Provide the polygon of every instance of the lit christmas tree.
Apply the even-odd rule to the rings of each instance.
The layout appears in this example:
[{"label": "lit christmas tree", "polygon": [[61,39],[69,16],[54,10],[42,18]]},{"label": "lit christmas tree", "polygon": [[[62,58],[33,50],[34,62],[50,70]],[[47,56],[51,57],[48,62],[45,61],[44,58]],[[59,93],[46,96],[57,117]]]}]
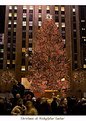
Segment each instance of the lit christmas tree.
[{"label": "lit christmas tree", "polygon": [[[31,83],[31,88],[33,91],[44,92],[44,90],[60,90],[64,87],[65,89],[69,88],[69,79],[68,72],[69,68],[68,64],[69,62],[67,57],[65,48],[64,47],[64,43],[60,34],[59,33],[58,29],[51,16],[52,15],[48,15],[46,19],[40,28],[37,32],[34,44],[32,59],[29,59],[30,62],[31,60],[32,66],[32,67],[29,72],[27,77],[28,79]],[[62,82],[63,77],[65,80],[63,81]],[[65,81],[65,85],[63,82]]]},{"label": "lit christmas tree", "polygon": [[15,75],[13,71],[6,70],[1,73],[0,84],[0,92],[10,92],[12,89],[13,85],[17,83],[16,78],[15,80]]}]

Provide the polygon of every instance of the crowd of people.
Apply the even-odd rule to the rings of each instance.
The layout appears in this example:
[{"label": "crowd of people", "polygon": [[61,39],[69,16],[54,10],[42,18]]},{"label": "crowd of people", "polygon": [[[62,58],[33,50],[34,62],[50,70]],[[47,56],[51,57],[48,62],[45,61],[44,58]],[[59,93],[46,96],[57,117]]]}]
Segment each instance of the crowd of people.
[{"label": "crowd of people", "polygon": [[12,98],[4,98],[0,97],[0,115],[86,115],[86,99],[82,98],[83,99],[78,99],[74,97],[60,98],[58,98],[54,96],[51,100],[50,102],[49,99],[44,97],[41,97],[36,99],[36,98],[33,93],[29,90],[26,90],[23,85],[19,82],[18,84],[13,86],[13,88],[11,92],[13,96]]}]

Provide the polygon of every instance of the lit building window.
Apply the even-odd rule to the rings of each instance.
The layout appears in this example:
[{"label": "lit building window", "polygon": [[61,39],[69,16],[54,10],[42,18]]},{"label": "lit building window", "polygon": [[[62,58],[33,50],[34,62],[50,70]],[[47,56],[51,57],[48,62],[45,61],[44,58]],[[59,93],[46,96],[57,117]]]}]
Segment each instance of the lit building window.
[{"label": "lit building window", "polygon": [[25,52],[27,50],[24,48],[22,48],[22,52]]},{"label": "lit building window", "polygon": [[14,21],[15,26],[17,23],[17,21]]},{"label": "lit building window", "polygon": [[59,22],[55,22],[55,23],[57,26],[58,28],[59,26]]},{"label": "lit building window", "polygon": [[9,13],[9,17],[12,17],[12,13]]},{"label": "lit building window", "polygon": [[23,13],[23,18],[26,18],[26,13]]},{"label": "lit building window", "polygon": [[39,5],[39,9],[42,9],[42,6]]},{"label": "lit building window", "polygon": [[65,23],[62,23],[62,27],[65,27]]},{"label": "lit building window", "polygon": [[1,51],[3,54],[4,50],[5,49],[0,49],[0,53]]},{"label": "lit building window", "polygon": [[56,11],[60,10],[58,8],[58,6],[55,6],[55,11]]},{"label": "lit building window", "polygon": [[14,13],[14,17],[17,17],[17,13]]},{"label": "lit building window", "polygon": [[7,60],[7,64],[10,64],[10,60]]},{"label": "lit building window", "polygon": [[14,6],[14,9],[17,10],[17,6]]},{"label": "lit building window", "polygon": [[81,20],[81,22],[85,22],[85,20]]},{"label": "lit building window", "polygon": [[16,32],[16,28],[14,28],[14,32]]},{"label": "lit building window", "polygon": [[72,11],[75,12],[75,8],[74,7]]},{"label": "lit building window", "polygon": [[31,20],[29,23],[29,26],[33,26],[33,22]]},{"label": "lit building window", "polygon": [[86,64],[84,64],[83,67],[84,68],[86,69]]},{"label": "lit building window", "polygon": [[86,38],[83,40],[86,41]]},{"label": "lit building window", "polygon": [[84,36],[81,37],[84,39],[86,38],[85,36]]},{"label": "lit building window", "polygon": [[50,6],[47,6],[46,9],[49,10],[50,10]]},{"label": "lit building window", "polygon": [[63,39],[64,45],[65,43],[65,39]]},{"label": "lit building window", "polygon": [[32,43],[32,39],[29,39],[29,43]]},{"label": "lit building window", "polygon": [[32,10],[33,10],[33,6],[30,6],[29,9]]},{"label": "lit building window", "polygon": [[27,6],[25,5],[24,4],[23,9],[27,9]]},{"label": "lit building window", "polygon": [[40,14],[37,16],[40,18],[43,16]]},{"label": "lit building window", "polygon": [[11,21],[9,21],[8,24],[11,24]]},{"label": "lit building window", "polygon": [[13,59],[12,64],[15,64],[15,60],[14,61]]},{"label": "lit building window", "polygon": [[9,6],[10,11],[12,8],[12,6]]},{"label": "lit building window", "polygon": [[82,28],[82,30],[85,30],[85,28]]},{"label": "lit building window", "polygon": [[26,26],[26,21],[23,21],[22,25],[23,23],[23,26]]},{"label": "lit building window", "polygon": [[61,7],[61,11],[65,11],[65,8],[63,7]]},{"label": "lit building window", "polygon": [[21,71],[25,71],[25,66],[22,66],[21,69]]},{"label": "lit building window", "polygon": [[42,22],[40,20],[38,23],[38,26],[41,26],[42,24]]},{"label": "lit building window", "polygon": [[32,48],[29,48],[29,51],[32,51]]}]

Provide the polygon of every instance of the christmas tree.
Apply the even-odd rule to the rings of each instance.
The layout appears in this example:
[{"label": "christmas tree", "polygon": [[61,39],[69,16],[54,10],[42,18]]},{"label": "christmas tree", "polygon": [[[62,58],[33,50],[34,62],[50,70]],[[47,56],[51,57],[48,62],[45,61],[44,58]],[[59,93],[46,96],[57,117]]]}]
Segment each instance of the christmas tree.
[{"label": "christmas tree", "polygon": [[[31,88],[33,91],[37,91],[42,92],[46,89],[50,90],[58,90],[62,89],[62,87],[68,88],[68,77],[69,79],[68,72],[69,68],[68,64],[69,62],[67,57],[66,50],[64,47],[64,41],[63,43],[62,38],[55,23],[51,17],[52,16],[48,16],[44,22],[43,23],[41,28],[37,31],[35,40],[34,45],[32,58],[28,60],[32,62],[32,67],[28,74],[28,79],[31,83]],[[61,81],[64,77],[67,85],[64,85],[63,81]]]}]

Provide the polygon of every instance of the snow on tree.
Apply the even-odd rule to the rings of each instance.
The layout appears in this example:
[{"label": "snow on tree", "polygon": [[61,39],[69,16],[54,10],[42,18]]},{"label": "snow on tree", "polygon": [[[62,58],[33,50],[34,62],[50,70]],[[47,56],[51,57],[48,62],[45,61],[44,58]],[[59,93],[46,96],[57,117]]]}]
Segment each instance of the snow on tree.
[{"label": "snow on tree", "polygon": [[69,78],[68,74],[69,68],[69,62],[67,56],[66,49],[64,47],[64,41],[63,43],[62,38],[55,23],[51,17],[49,18],[47,17],[38,31],[37,31],[35,40],[34,41],[34,46],[33,51],[32,58],[28,60],[32,63],[32,68],[29,70],[28,75],[27,77],[29,81],[32,81],[31,86],[31,88],[33,91],[44,92],[45,89],[52,90],[57,90],[62,88],[63,87],[59,85],[62,85],[63,81],[60,80],[64,77],[67,84],[68,85],[64,85],[66,89],[67,88],[69,87]]}]

